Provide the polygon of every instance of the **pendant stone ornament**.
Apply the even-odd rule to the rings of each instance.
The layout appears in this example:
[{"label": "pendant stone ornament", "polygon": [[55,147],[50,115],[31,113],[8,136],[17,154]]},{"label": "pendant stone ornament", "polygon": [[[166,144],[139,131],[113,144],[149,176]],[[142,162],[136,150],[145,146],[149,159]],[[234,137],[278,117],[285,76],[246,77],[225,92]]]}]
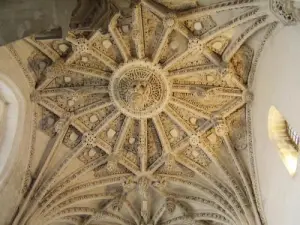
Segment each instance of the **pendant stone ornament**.
[{"label": "pendant stone ornament", "polygon": [[169,83],[166,78],[167,72],[149,62],[141,60],[133,60],[125,64],[122,64],[114,73],[112,77],[109,89],[111,98],[118,109],[127,116],[138,119],[153,117],[162,111],[167,103],[170,96],[170,90]]}]

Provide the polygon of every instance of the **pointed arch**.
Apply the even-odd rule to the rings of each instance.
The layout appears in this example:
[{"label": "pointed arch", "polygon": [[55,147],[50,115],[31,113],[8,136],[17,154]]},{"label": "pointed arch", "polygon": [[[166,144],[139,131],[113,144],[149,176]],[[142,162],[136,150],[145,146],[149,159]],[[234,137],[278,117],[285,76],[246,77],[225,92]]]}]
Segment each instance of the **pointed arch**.
[{"label": "pointed arch", "polygon": [[14,163],[13,163],[16,157],[16,152],[17,150],[23,135],[24,124],[26,108],[25,100],[23,95],[19,89],[14,82],[9,79],[7,75],[0,73],[0,188],[5,180],[9,175]]}]

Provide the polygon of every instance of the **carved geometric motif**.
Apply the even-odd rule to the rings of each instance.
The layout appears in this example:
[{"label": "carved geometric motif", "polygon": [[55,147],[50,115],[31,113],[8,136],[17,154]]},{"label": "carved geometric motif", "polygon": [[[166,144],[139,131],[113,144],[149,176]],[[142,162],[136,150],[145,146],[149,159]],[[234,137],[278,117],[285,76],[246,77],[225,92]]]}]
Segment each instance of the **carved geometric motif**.
[{"label": "carved geometric motif", "polygon": [[[255,50],[244,44],[246,38],[273,21],[263,20],[268,14],[264,2],[253,0],[228,1],[205,6],[197,6],[195,1],[143,0],[132,4],[131,14],[118,13],[111,18],[108,33],[93,30],[86,33],[70,32],[65,41],[28,41],[45,54],[31,56],[29,63],[38,80],[32,99],[41,109],[39,113],[40,129],[51,137],[52,146],[46,162],[22,205],[13,225],[55,224],[62,223],[89,225],[102,223],[132,225],[221,224],[260,224],[256,206],[257,200],[253,194],[248,172],[243,161],[239,159],[236,150],[248,149],[246,135],[245,105],[250,104],[252,95],[247,86],[247,80]],[[59,160],[51,162],[53,156],[63,149],[68,153],[61,152]],[[39,68],[40,61],[46,61],[45,68]],[[241,32],[240,26],[246,26],[247,33]],[[261,22],[251,26],[257,19]],[[228,15],[221,21],[221,15]]]},{"label": "carved geometric motif", "polygon": [[[192,31],[194,35],[200,36],[202,35],[209,30],[210,30],[218,25],[216,23],[210,16],[203,16],[196,20],[187,20],[185,23],[186,26]],[[199,24],[200,22],[201,26]]]}]

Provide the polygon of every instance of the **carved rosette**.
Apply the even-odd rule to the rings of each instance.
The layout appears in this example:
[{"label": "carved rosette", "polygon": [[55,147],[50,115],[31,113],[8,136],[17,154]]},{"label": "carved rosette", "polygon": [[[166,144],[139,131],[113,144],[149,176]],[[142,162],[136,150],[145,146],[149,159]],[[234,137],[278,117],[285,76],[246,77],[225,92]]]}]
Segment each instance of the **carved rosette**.
[{"label": "carved rosette", "polygon": [[82,142],[86,144],[87,146],[91,148],[96,146],[96,138],[95,134],[94,134],[91,132],[87,132],[83,134],[83,137]]},{"label": "carved rosette", "polygon": [[166,79],[166,72],[148,62],[140,60],[135,60],[123,65],[119,69],[114,72],[110,85],[110,95],[116,105],[121,112],[130,117],[139,119],[152,117],[160,113],[168,102],[170,95],[170,90],[169,83]]},{"label": "carved rosette", "polygon": [[170,13],[163,19],[163,23],[164,27],[168,28],[172,28],[176,27],[177,21],[176,15],[174,13]]},{"label": "carved rosette", "polygon": [[111,206],[111,208],[114,210],[112,211],[118,212],[122,209],[123,205],[123,200],[121,196],[120,198],[118,198],[112,201]]},{"label": "carved rosette", "polygon": [[76,51],[83,52],[87,52],[89,49],[89,44],[87,40],[83,38],[80,38],[76,40],[77,44],[76,42]]},{"label": "carved rosette", "polygon": [[190,136],[189,140],[189,144],[192,146],[198,146],[200,141],[199,136],[196,134],[194,134]]}]

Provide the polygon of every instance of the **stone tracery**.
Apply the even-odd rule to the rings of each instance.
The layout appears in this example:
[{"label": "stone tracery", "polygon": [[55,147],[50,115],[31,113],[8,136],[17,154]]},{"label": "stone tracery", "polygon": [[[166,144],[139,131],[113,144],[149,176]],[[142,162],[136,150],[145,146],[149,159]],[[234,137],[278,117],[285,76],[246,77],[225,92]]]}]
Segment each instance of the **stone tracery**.
[{"label": "stone tracery", "polygon": [[[266,2],[255,0],[230,1],[209,6],[176,11],[170,8],[178,8],[169,3],[143,0],[132,9],[131,25],[124,26],[121,14],[115,14],[109,25],[109,34],[104,34],[96,31],[87,35],[83,33],[69,33],[66,44],[69,53],[62,58],[55,48],[40,41],[27,40],[53,61],[51,65],[46,61],[44,70],[35,70],[39,79],[31,98],[43,112],[43,131],[52,137],[54,143],[46,160],[25,199],[13,224],[53,224],[58,223],[91,225],[99,221],[117,224],[203,224],[261,224],[248,172],[236,151],[247,148],[246,134],[238,135],[242,128],[245,104],[251,103],[252,95],[247,86],[247,78],[252,59],[252,49],[243,43],[258,30],[276,21],[268,12]],[[244,9],[236,18],[219,25],[213,17],[220,12]],[[50,170],[50,164],[62,145],[72,149]],[[226,32],[246,24],[246,29],[233,40]],[[71,172],[67,170],[76,161],[79,166]],[[96,206],[87,206],[86,202],[101,202]],[[104,187],[115,192],[103,192]]]}]

